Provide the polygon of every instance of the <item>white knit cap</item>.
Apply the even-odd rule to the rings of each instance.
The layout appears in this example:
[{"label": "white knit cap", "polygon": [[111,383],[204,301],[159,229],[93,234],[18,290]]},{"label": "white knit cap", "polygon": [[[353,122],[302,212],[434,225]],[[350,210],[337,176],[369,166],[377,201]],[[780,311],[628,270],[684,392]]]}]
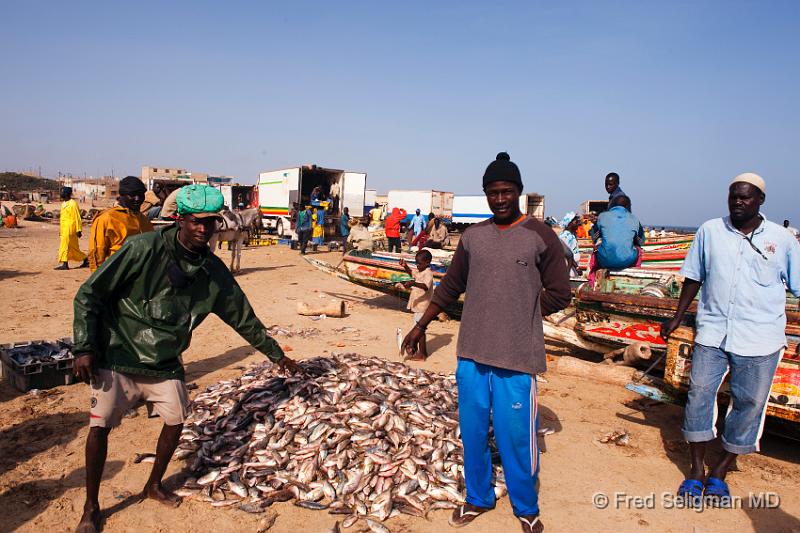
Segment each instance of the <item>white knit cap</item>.
[{"label": "white knit cap", "polygon": [[762,193],[766,194],[765,186],[765,182],[763,178],[756,174],[747,172],[749,173],[741,173],[732,180],[730,185],[737,183],[748,183],[754,186],[759,189]]}]

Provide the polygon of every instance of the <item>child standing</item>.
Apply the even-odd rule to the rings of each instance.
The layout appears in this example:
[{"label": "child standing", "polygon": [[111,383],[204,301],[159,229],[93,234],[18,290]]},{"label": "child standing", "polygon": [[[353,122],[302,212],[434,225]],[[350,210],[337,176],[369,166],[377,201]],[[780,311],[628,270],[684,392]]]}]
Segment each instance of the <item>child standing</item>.
[{"label": "child standing", "polygon": [[[415,258],[417,268],[415,273],[402,258],[400,264],[413,279],[403,283],[404,288],[411,290],[408,306],[407,308],[414,313],[412,327],[418,323],[431,301],[433,294],[433,276],[430,266],[432,259],[431,253],[428,250],[424,249],[417,252]],[[407,357],[407,359],[417,361],[422,361],[428,356],[426,344],[426,338],[423,330],[418,352],[412,355]]]}]

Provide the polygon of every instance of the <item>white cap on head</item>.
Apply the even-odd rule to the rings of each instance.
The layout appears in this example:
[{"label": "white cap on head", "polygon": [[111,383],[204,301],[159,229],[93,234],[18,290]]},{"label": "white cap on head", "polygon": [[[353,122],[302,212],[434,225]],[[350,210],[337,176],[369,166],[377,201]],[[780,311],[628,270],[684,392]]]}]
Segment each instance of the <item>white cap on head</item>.
[{"label": "white cap on head", "polygon": [[763,178],[756,174],[747,172],[740,174],[731,181],[730,185],[737,183],[748,183],[754,186],[759,189],[762,193],[766,194],[765,186],[765,182]]}]

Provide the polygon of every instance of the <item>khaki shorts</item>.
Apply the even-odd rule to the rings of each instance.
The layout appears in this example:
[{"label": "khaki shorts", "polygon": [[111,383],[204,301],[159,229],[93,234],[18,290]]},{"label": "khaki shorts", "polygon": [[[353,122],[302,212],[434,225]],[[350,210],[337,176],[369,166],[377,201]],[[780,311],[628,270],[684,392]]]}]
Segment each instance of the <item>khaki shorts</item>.
[{"label": "khaki shorts", "polygon": [[165,424],[170,426],[182,424],[188,415],[190,402],[187,389],[183,380],[157,378],[125,374],[105,369],[97,369],[91,384],[90,427],[112,428],[118,426],[124,414],[141,400],[146,402],[149,417],[160,416]]}]

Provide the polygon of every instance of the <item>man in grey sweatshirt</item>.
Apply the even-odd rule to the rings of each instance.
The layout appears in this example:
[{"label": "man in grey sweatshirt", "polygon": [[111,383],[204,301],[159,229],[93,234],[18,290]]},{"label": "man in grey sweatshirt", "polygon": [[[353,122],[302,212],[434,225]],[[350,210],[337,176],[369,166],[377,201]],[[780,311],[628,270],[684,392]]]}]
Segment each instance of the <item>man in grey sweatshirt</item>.
[{"label": "man in grey sweatshirt", "polygon": [[464,292],[465,297],[457,347],[458,363],[456,374],[459,397],[459,413],[464,455],[464,474],[467,492],[465,504],[454,510],[450,523],[454,527],[464,526],[496,505],[492,483],[492,466],[488,440],[491,419],[512,506],[524,532],[542,532],[536,488],[538,472],[536,374],[546,369],[542,316],[564,309],[571,301],[569,279],[560,242],[555,233],[543,223],[520,212],[518,199],[523,187],[519,169],[503,151],[487,168],[483,177],[483,188],[494,217],[471,227],[464,232],[446,275],[434,293],[433,300],[419,321],[403,341],[403,349],[413,355],[429,322]]}]

